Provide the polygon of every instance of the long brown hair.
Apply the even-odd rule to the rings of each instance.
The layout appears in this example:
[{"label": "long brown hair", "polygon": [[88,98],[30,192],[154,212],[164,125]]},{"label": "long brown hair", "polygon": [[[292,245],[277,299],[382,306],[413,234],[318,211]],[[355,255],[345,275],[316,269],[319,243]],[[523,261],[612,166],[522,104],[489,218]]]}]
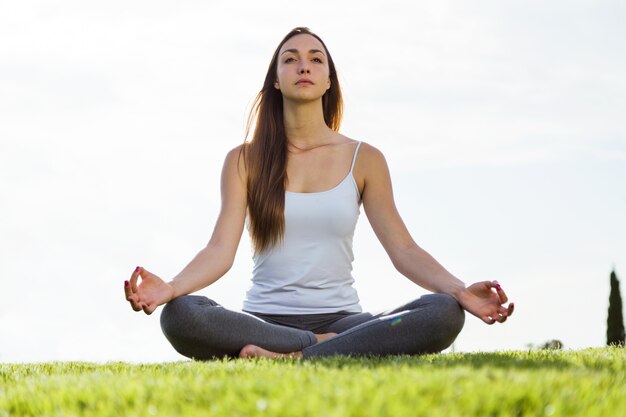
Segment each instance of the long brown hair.
[{"label": "long brown hair", "polygon": [[341,91],[333,60],[321,38],[305,27],[298,27],[289,32],[276,48],[268,69],[263,86],[254,101],[248,119],[246,134],[246,141],[254,123],[254,133],[250,142],[244,142],[243,155],[247,170],[247,196],[249,223],[254,251],[257,255],[283,241],[285,222],[284,216],[287,155],[287,139],[284,126],[282,93],[274,87],[277,76],[277,59],[281,48],[293,36],[304,34],[310,35],[318,39],[325,49],[329,67],[330,87],[322,98],[322,102],[324,119],[328,127],[335,131],[339,130],[343,108]]}]

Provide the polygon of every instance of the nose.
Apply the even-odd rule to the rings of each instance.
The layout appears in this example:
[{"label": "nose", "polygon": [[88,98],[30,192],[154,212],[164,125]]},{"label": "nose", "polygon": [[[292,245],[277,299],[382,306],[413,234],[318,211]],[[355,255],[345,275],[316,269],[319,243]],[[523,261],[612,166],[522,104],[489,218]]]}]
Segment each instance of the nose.
[{"label": "nose", "polygon": [[309,74],[310,72],[310,70],[307,64],[305,63],[303,63],[299,69],[299,74]]}]

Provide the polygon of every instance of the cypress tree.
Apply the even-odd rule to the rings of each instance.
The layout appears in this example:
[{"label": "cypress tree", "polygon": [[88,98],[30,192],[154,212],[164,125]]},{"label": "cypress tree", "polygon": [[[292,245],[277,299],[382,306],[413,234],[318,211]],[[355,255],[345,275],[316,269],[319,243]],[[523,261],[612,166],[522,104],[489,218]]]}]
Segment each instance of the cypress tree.
[{"label": "cypress tree", "polygon": [[617,345],[624,346],[626,342],[625,330],[624,326],[622,310],[622,301],[619,286],[619,282],[614,270],[613,270],[610,277],[611,288],[609,300],[609,304],[607,324],[607,345]]}]

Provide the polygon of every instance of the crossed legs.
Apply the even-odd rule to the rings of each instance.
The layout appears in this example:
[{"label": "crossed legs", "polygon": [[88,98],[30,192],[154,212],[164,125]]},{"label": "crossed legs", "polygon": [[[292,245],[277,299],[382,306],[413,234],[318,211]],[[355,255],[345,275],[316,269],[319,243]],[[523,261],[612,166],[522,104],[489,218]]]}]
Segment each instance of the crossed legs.
[{"label": "crossed legs", "polygon": [[376,315],[365,313],[350,315],[334,322],[327,327],[324,335],[316,335],[309,331],[268,323],[251,315],[228,310],[208,298],[200,296],[185,296],[176,298],[166,305],[161,314],[161,324],[164,334],[176,350],[185,356],[197,359],[207,359],[226,356],[233,357],[268,356],[313,357],[337,355],[374,355],[417,354],[438,352],[450,346],[462,329],[464,322],[464,311],[452,297],[440,294],[430,294],[387,312]]}]

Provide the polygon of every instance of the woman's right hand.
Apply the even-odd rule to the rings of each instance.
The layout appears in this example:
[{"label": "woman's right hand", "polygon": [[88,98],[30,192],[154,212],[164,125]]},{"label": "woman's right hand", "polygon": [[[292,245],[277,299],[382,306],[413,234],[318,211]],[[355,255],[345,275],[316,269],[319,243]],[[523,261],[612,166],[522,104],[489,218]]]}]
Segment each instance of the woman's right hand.
[{"label": "woman's right hand", "polygon": [[[126,300],[129,301],[134,311],[139,311],[143,310],[148,315],[152,313],[157,307],[170,301],[174,296],[174,288],[156,275],[141,267],[137,267],[131,276],[130,280],[124,282],[124,288]],[[141,282],[138,285],[138,278],[141,278]]]}]

